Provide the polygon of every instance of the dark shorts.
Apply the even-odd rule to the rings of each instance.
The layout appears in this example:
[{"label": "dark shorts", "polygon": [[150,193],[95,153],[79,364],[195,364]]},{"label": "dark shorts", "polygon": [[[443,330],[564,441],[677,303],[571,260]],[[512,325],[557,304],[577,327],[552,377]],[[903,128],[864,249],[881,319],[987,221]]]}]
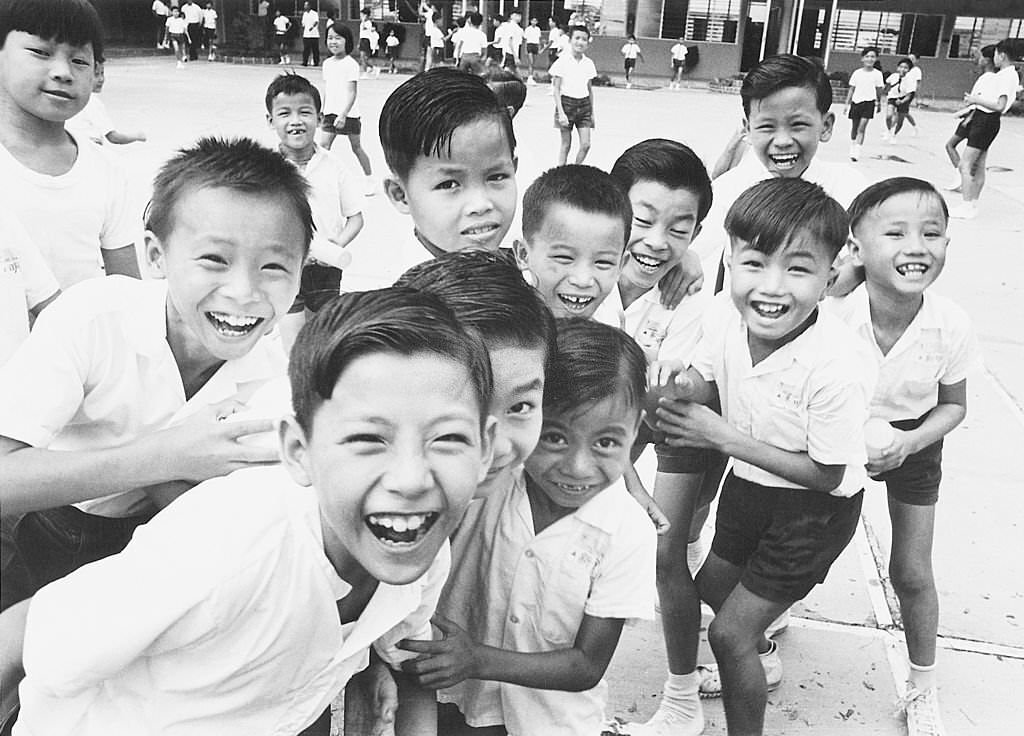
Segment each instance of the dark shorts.
[{"label": "dark shorts", "polygon": [[359,41],[359,47],[358,45],[359,52],[369,56],[371,55],[371,48],[369,39],[365,38],[360,38]]},{"label": "dark shorts", "polygon": [[334,133],[338,135],[361,135],[361,118],[346,117],[342,126],[338,126],[338,117],[334,114],[325,115],[321,124],[321,129],[326,132]]},{"label": "dark shorts", "polygon": [[700,448],[678,447],[665,444],[665,434],[652,428],[642,421],[632,450],[637,458],[648,444],[654,444],[657,457],[657,471],[664,473],[690,474],[703,473],[707,468],[711,451]]},{"label": "dark shorts", "polygon": [[476,53],[464,53],[461,58],[458,67],[460,70],[475,74],[479,74],[482,70],[482,66],[480,54]]},{"label": "dark shorts", "polygon": [[492,46],[487,46],[487,57],[494,61],[500,61],[504,58],[504,53],[501,48]]},{"label": "dark shorts", "polygon": [[967,139],[967,145],[978,150],[987,151],[998,134],[1001,126],[1001,117],[999,113],[974,110],[969,115],[958,127],[956,133],[959,137]]},{"label": "dark shorts", "polygon": [[916,94],[917,93],[911,92],[900,98],[891,98],[886,101],[888,105],[896,109],[897,112],[903,115],[908,114],[912,102]]},{"label": "dark shorts", "polygon": [[537,54],[539,51],[539,44],[527,43],[526,46],[526,50],[528,54]]},{"label": "dark shorts", "polygon": [[574,127],[578,129],[583,128],[594,128],[593,116],[591,103],[589,97],[585,98],[572,98],[564,96],[561,97],[562,107],[568,119],[568,125],[563,127],[559,122],[557,112],[555,114],[555,127],[564,130],[572,130]]},{"label": "dark shorts", "polygon": [[386,47],[385,52],[385,58],[389,59],[389,60],[397,58],[397,52],[396,48],[390,47]]},{"label": "dark shorts", "polygon": [[554,63],[557,59],[559,54],[557,50],[553,48],[548,50],[548,54],[549,66]]},{"label": "dark shorts", "polygon": [[515,55],[510,53],[504,53],[502,63],[503,67],[510,69],[515,70],[517,66],[517,60]]},{"label": "dark shorts", "polygon": [[870,119],[874,117],[876,105],[875,101],[865,101],[851,104],[848,116],[850,120],[866,119]]},{"label": "dark shorts", "polygon": [[731,471],[724,482],[719,502],[712,551],[720,558],[743,569],[739,582],[756,595],[776,603],[791,603],[802,599],[818,584],[823,582],[831,566],[852,539],[859,519],[863,496],[863,490],[848,499],[817,491],[763,486],[737,477]]},{"label": "dark shorts", "polygon": [[686,64],[685,60],[673,59],[672,63],[673,70],[684,69]]},{"label": "dark shorts", "polygon": [[307,310],[311,312],[316,312],[328,301],[339,294],[343,270],[319,263],[307,263],[302,270],[299,290],[294,302],[289,310],[289,314],[298,313]]},{"label": "dark shorts", "polygon": [[110,518],[86,513],[72,506],[56,508],[3,518],[0,524],[0,574],[4,583],[0,587],[0,611],[32,596],[43,586],[60,578],[87,564],[120,552],[126,546],[137,527],[149,520],[150,516],[140,517]]},{"label": "dark shorts", "polygon": [[636,66],[637,60],[635,59],[626,58],[624,61],[624,69],[628,71],[634,69]]},{"label": "dark shorts", "polygon": [[[941,463],[943,440],[939,438],[937,442],[907,457],[902,465],[879,475],[873,479],[885,482],[888,494],[893,498],[908,505],[927,506],[936,504],[942,475]],[[924,422],[928,414],[916,419],[890,422],[894,428],[905,431],[916,429]]]}]

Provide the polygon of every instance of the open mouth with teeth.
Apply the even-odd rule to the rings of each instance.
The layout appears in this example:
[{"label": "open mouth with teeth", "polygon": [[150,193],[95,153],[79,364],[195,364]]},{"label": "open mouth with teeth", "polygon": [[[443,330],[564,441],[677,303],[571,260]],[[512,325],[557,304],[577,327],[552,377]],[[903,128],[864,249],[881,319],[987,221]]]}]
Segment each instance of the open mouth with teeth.
[{"label": "open mouth with teeth", "polygon": [[656,273],[664,263],[664,261],[645,255],[636,253],[631,253],[631,258],[642,273],[652,274]]},{"label": "open mouth with teeth", "polygon": [[568,495],[584,495],[593,490],[594,486],[595,485],[589,484],[580,485],[555,482],[555,486],[562,492]]},{"label": "open mouth with teeth", "polygon": [[488,223],[474,226],[463,229],[460,234],[466,237],[475,238],[484,238],[491,235],[499,229],[499,225],[495,223]]},{"label": "open mouth with teeth", "polygon": [[795,166],[799,158],[799,154],[795,153],[787,153],[783,154],[769,154],[768,157],[776,169],[782,171],[789,170]]},{"label": "open mouth with teeth", "polygon": [[761,317],[772,319],[778,318],[785,314],[789,310],[788,306],[782,304],[758,301],[751,302],[751,308]]},{"label": "open mouth with teeth", "polygon": [[235,315],[226,313],[209,311],[205,313],[206,317],[220,335],[227,337],[243,337],[255,330],[257,326],[264,322],[264,318],[246,315]]},{"label": "open mouth with teeth", "polygon": [[574,313],[584,313],[590,305],[595,301],[595,297],[590,296],[574,295],[558,293],[558,297],[569,312]]},{"label": "open mouth with teeth", "polygon": [[417,514],[371,514],[366,517],[365,522],[372,534],[385,544],[413,546],[423,539],[440,516],[436,511]]},{"label": "open mouth with teeth", "polygon": [[896,267],[896,271],[902,276],[907,277],[920,277],[928,271],[928,266],[921,263],[906,263]]}]

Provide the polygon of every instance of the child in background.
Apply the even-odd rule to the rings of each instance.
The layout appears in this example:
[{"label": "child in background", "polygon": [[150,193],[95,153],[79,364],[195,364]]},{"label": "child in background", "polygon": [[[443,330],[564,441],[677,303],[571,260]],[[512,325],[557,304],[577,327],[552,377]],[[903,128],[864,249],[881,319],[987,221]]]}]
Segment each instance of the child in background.
[{"label": "child in background", "polygon": [[[597,309],[616,288],[625,256],[624,249],[629,237],[632,212],[629,200],[621,186],[608,174],[594,167],[583,165],[569,165],[550,169],[532,183],[523,198],[523,240],[514,244],[514,253],[527,281],[536,288],[555,317],[576,317],[601,319]],[[610,317],[600,320],[619,328],[618,315],[612,307]]]},{"label": "child in background", "polygon": [[403,83],[388,97],[381,111],[379,123],[380,141],[391,173],[384,182],[386,195],[397,210],[412,217],[414,238],[403,248],[395,264],[404,272],[408,267],[450,251],[469,250],[498,250],[511,226],[516,208],[516,141],[510,117],[482,78],[441,66],[415,76]]},{"label": "child in background", "polygon": [[346,135],[353,154],[356,158],[365,176],[364,192],[366,196],[374,196],[376,189],[369,158],[361,144],[361,115],[357,101],[358,93],[359,70],[357,64],[350,54],[353,44],[353,37],[350,29],[342,24],[335,24],[327,33],[327,46],[331,56],[323,61],[323,77],[325,90],[321,145],[330,150],[337,135]]},{"label": "child in background", "polygon": [[104,64],[102,60],[95,63],[95,79],[89,101],[84,109],[66,122],[66,128],[73,133],[80,133],[101,146],[105,141],[119,145],[147,141],[146,134],[142,131],[134,131],[124,132],[115,130],[111,119],[104,104],[99,96],[103,89],[105,82]]},{"label": "child in background", "polygon": [[425,21],[424,31],[428,38],[428,46],[426,50],[426,54],[424,70],[428,70],[442,63],[444,58],[445,39],[445,35],[438,23],[442,20],[441,13],[435,12],[431,18]]},{"label": "child in background", "polygon": [[946,233],[948,218],[945,202],[929,182],[900,176],[874,184],[856,198],[850,209],[851,231],[850,246],[855,263],[865,268],[865,285],[834,305],[836,313],[855,331],[878,365],[879,377],[870,412],[881,438],[868,437],[868,473],[886,484],[892,533],[889,574],[900,605],[909,659],[909,677],[902,703],[910,736],[944,733],[937,697],[935,665],[939,607],[931,559],[943,440],[966,416],[968,372],[977,361],[978,349],[968,316],[956,304],[928,290],[943,271],[949,239]]},{"label": "child in background", "polygon": [[673,72],[673,77],[670,85],[670,89],[680,89],[682,77],[686,70],[686,58],[688,50],[685,44],[685,39],[681,36],[670,50],[670,55]]},{"label": "child in background", "polygon": [[540,441],[513,482],[471,507],[453,541],[452,573],[444,589],[435,621],[445,638],[429,642],[405,642],[401,647],[423,655],[402,665],[425,687],[440,688],[442,706],[438,732],[453,736],[487,726],[489,733],[564,735],[598,734],[603,724],[606,689],[603,677],[626,620],[653,617],[655,533],[644,513],[627,494],[621,479],[638,426],[645,387],[645,358],[636,344],[621,331],[589,320],[575,319],[558,322],[556,352],[547,376]]},{"label": "child in background", "polygon": [[192,42],[189,31],[189,25],[182,15],[180,9],[176,6],[172,6],[166,22],[167,35],[169,39],[177,61],[176,68],[182,69],[188,60],[187,49]]},{"label": "child in background", "polygon": [[[297,734],[318,719],[354,673],[366,668],[371,652],[395,667],[408,655],[396,649],[396,642],[430,635],[429,621],[450,565],[448,541],[490,463],[494,419],[487,416],[492,383],[485,349],[436,297],[404,289],[343,295],[319,312],[299,336],[290,367],[294,414],[279,423],[281,465],[252,469],[213,481],[180,499],[137,533],[124,552],[86,567],[42,589],[28,611],[20,728],[49,736],[195,731],[197,726],[216,734]],[[433,695],[399,681],[397,720],[418,733],[429,733],[437,723]]]},{"label": "child in background", "polygon": [[558,165],[564,165],[567,161],[572,142],[572,130],[576,128],[579,138],[579,146],[575,160],[575,164],[581,164],[585,159],[591,146],[591,133],[594,125],[592,80],[598,75],[592,59],[585,56],[590,40],[589,30],[584,26],[574,26],[569,29],[569,52],[559,55],[558,59],[549,69],[555,103],[555,126],[560,132],[560,145]]},{"label": "child in background", "polygon": [[629,34],[627,41],[622,47],[620,51],[624,59],[624,69],[627,89],[632,87],[632,74],[638,62],[643,62],[643,53],[633,34]]},{"label": "child in background", "polygon": [[485,48],[489,48],[486,34],[479,28],[483,22],[482,15],[478,12],[474,11],[466,14],[463,27],[457,31],[453,37],[454,47],[454,55],[458,69],[473,74],[479,74],[483,69],[481,58]]},{"label": "child in background", "polygon": [[[655,366],[651,382],[675,397],[659,399],[657,428],[667,433],[669,445],[711,448],[735,458],[720,495],[712,552],[695,580],[701,597],[717,612],[707,634],[719,666],[701,669],[701,693],[706,696],[722,695],[729,733],[761,734],[767,693],[781,682],[782,668],[775,644],[763,635],[770,623],[823,580],[832,564],[852,538],[858,522],[863,493],[864,429],[874,376],[868,357],[860,353],[855,335],[840,320],[817,309],[834,272],[833,264],[848,235],[846,212],[817,185],[801,180],[774,179],[752,186],[732,205],[725,223],[732,238],[730,298],[719,298],[708,316],[693,367],[679,374],[680,363]],[[720,395],[722,417],[703,405]]]},{"label": "child in background", "polygon": [[875,113],[881,111],[881,97],[884,92],[885,84],[882,74],[876,67],[878,50],[873,47],[867,47],[861,51],[862,67],[854,71],[849,77],[849,89],[846,101],[847,114],[851,122],[851,144],[849,156],[852,161],[857,161],[861,154],[866,128]]},{"label": "child in background", "polygon": [[300,328],[324,303],[339,294],[342,271],[350,261],[349,253],[344,250],[360,232],[364,223],[360,193],[343,163],[327,151],[314,143],[314,136],[321,120],[319,91],[304,77],[293,74],[282,74],[272,82],[266,92],[267,121],[280,140],[278,151],[301,171],[309,185],[309,198],[315,229],[307,260],[303,267],[299,291],[288,313],[279,323],[285,351],[289,351]]},{"label": "child in background", "polygon": [[910,105],[916,93],[908,80],[908,74],[912,67],[912,63],[907,57],[898,62],[896,72],[890,74],[886,80],[887,90],[886,94],[887,102],[886,117],[885,121],[886,129],[882,134],[882,141],[890,141],[899,133],[909,112]]},{"label": "child in background", "polygon": [[[360,19],[359,46],[358,45],[359,56],[359,64],[361,72],[365,77],[373,67],[371,59],[372,53],[376,46],[371,43],[372,37],[376,32],[372,20],[370,19],[371,11],[369,7],[365,7],[360,10],[361,21]],[[351,44],[348,48],[348,53],[351,53]]]},{"label": "child in background", "polygon": [[291,64],[290,56],[288,54],[290,42],[288,35],[292,25],[290,19],[286,16],[279,9],[275,11],[273,23],[275,38],[279,52],[279,65]]},{"label": "child in background", "polygon": [[[980,151],[988,149],[998,132],[998,127],[991,124],[995,119],[987,110],[980,110],[982,114],[976,124],[973,116],[978,110],[976,105],[969,104],[953,113],[959,122],[953,134],[944,146],[955,172],[950,182],[942,188],[951,191],[961,191],[963,179],[960,170],[961,157],[956,148],[965,140],[974,139],[974,148]],[[996,89],[994,55],[996,45],[985,45],[975,52],[975,60],[980,72],[969,94],[973,97],[986,97],[992,94],[985,91]]]},{"label": "child in background", "polygon": [[0,116],[0,177],[4,187],[4,208],[17,214],[63,289],[85,279],[106,274],[140,275],[135,246],[137,225],[130,211],[126,177],[110,156],[90,142],[70,136],[64,124],[87,105],[93,86],[96,60],[103,58],[102,26],[94,6],[86,0],[5,0],[0,6],[0,95],[4,100],[4,114]]},{"label": "child in background", "polygon": [[385,55],[389,63],[389,73],[396,74],[396,62],[398,55],[398,49],[400,42],[396,35],[394,29],[390,29],[385,40]]},{"label": "child in background", "polygon": [[43,310],[54,301],[60,292],[58,284],[25,229],[13,215],[4,211],[0,213],[0,366],[4,365],[28,336],[31,325]]},{"label": "child in background", "polygon": [[218,15],[214,7],[212,2],[208,2],[203,11],[203,44],[206,46],[208,54],[208,61],[215,61],[215,43],[217,32],[217,21]]},{"label": "child in background", "polygon": [[528,65],[528,73],[526,83],[531,86],[537,85],[534,76],[534,68],[537,56],[541,51],[541,31],[537,17],[531,18],[527,27],[523,30],[523,34],[526,46],[526,50]]}]

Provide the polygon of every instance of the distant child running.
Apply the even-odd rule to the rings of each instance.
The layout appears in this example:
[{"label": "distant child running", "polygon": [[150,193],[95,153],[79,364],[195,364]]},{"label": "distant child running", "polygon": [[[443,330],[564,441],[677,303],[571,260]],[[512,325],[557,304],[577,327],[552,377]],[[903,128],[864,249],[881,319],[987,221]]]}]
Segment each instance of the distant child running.
[{"label": "distant child running", "polygon": [[875,47],[866,47],[861,54],[862,67],[854,71],[849,77],[849,89],[846,101],[847,114],[851,122],[851,144],[849,156],[852,161],[856,161],[860,158],[866,129],[869,121],[873,118],[874,114],[881,111],[881,97],[884,92],[885,82],[881,72],[876,67],[878,51]]},{"label": "distant child running", "polygon": [[188,48],[192,41],[190,35],[189,25],[182,15],[178,6],[173,6],[166,22],[167,34],[177,61],[176,68],[181,69],[188,60]]},{"label": "distant child running", "polygon": [[289,34],[292,24],[289,18],[278,9],[275,12],[273,23],[276,44],[279,51],[279,65],[291,64],[289,52],[290,42]]},{"label": "distant child running", "polygon": [[537,84],[534,75],[534,69],[537,55],[541,52],[541,37],[542,33],[537,17],[530,18],[528,26],[523,31],[524,38],[526,46],[526,52],[528,64],[528,71],[526,83],[531,86]]},{"label": "distant child running", "polygon": [[546,380],[540,441],[513,482],[470,507],[453,541],[452,572],[443,592],[435,621],[444,639],[400,645],[420,655],[402,666],[425,687],[440,688],[441,707],[438,734],[466,734],[466,726],[511,736],[600,734],[607,696],[603,678],[626,621],[653,617],[655,532],[643,510],[630,497],[621,481],[638,425],[645,386],[645,359],[636,342],[617,329],[588,320],[574,319],[558,322],[556,351]]},{"label": "distant child running", "polygon": [[474,11],[466,14],[463,26],[453,35],[454,51],[454,58],[459,69],[474,74],[478,74],[483,70],[482,56],[488,45],[486,34],[480,28],[483,21],[482,15],[478,12]]},{"label": "distant child running", "polygon": [[396,61],[398,57],[398,48],[401,43],[396,34],[394,29],[390,29],[385,40],[385,57],[389,63],[389,74],[396,74]]},{"label": "distant child running", "polygon": [[548,71],[551,76],[555,106],[555,126],[560,131],[560,145],[558,165],[564,165],[567,161],[572,141],[572,132],[574,128],[578,131],[579,143],[575,163],[580,164],[585,160],[591,145],[591,133],[595,126],[592,82],[598,73],[592,60],[584,55],[590,43],[590,31],[584,26],[574,26],[569,29],[569,52],[561,55]]},{"label": "distant child running", "polygon": [[686,59],[688,52],[684,37],[680,37],[670,50],[670,55],[673,74],[672,80],[669,87],[675,89],[680,89],[682,78],[686,70]]},{"label": "distant child running", "polygon": [[[374,68],[371,58],[376,48],[376,43],[373,42],[373,37],[377,35],[375,27],[371,19],[371,11],[369,7],[365,7],[360,10],[361,21],[360,22],[358,53],[359,51],[359,65],[361,72],[365,75],[369,74]],[[353,48],[350,43],[346,52],[350,54]]]},{"label": "distant child running", "polygon": [[892,140],[901,130],[909,112],[910,105],[916,94],[916,87],[909,77],[909,73],[912,68],[912,63],[909,58],[904,58],[898,62],[896,71],[889,75],[886,81],[887,88],[886,129],[882,135],[883,141]]},{"label": "distant child running", "polygon": [[357,100],[358,95],[359,67],[350,54],[353,44],[352,31],[346,26],[339,23],[332,26],[327,35],[327,47],[332,57],[325,59],[323,66],[324,100],[321,146],[330,150],[337,135],[346,135],[352,151],[365,175],[364,192],[367,197],[377,193],[369,158],[361,144],[361,115]]},{"label": "distant child running", "polygon": [[632,84],[632,74],[638,62],[643,62],[643,53],[633,34],[629,34],[627,41],[622,47],[620,51],[624,59],[624,67],[626,86],[631,88]]},{"label": "distant child running", "polygon": [[978,363],[978,348],[968,315],[954,303],[928,290],[943,271],[948,244],[946,204],[931,183],[901,176],[870,185],[850,206],[851,246],[854,262],[864,269],[866,284],[832,306],[855,332],[878,365],[879,377],[870,408],[871,419],[866,433],[869,475],[886,484],[892,535],[889,574],[899,601],[909,660],[909,677],[902,703],[910,736],[944,733],[936,692],[936,644],[939,620],[939,606],[931,560],[941,468],[943,438],[966,417],[968,372]]}]

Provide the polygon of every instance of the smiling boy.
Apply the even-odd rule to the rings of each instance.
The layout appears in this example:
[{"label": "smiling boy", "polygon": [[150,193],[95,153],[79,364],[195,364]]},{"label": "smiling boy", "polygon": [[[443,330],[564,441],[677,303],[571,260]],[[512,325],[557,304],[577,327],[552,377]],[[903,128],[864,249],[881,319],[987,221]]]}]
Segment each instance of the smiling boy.
[{"label": "smiling boy", "polygon": [[[294,415],[280,422],[279,437],[284,466],[254,469],[213,481],[179,500],[138,533],[122,553],[82,569],[40,591],[29,612],[25,650],[26,680],[22,687],[21,732],[47,735],[170,732],[182,729],[222,734],[297,734],[315,721],[354,673],[366,668],[371,645],[384,660],[396,665],[404,656],[394,645],[406,637],[429,636],[429,619],[449,567],[448,540],[489,464],[494,421],[486,415],[492,379],[485,350],[436,298],[402,288],[341,296],[317,314],[298,336],[290,368]],[[432,707],[410,723],[415,729],[434,724]],[[410,702],[400,690],[399,722]]]}]

